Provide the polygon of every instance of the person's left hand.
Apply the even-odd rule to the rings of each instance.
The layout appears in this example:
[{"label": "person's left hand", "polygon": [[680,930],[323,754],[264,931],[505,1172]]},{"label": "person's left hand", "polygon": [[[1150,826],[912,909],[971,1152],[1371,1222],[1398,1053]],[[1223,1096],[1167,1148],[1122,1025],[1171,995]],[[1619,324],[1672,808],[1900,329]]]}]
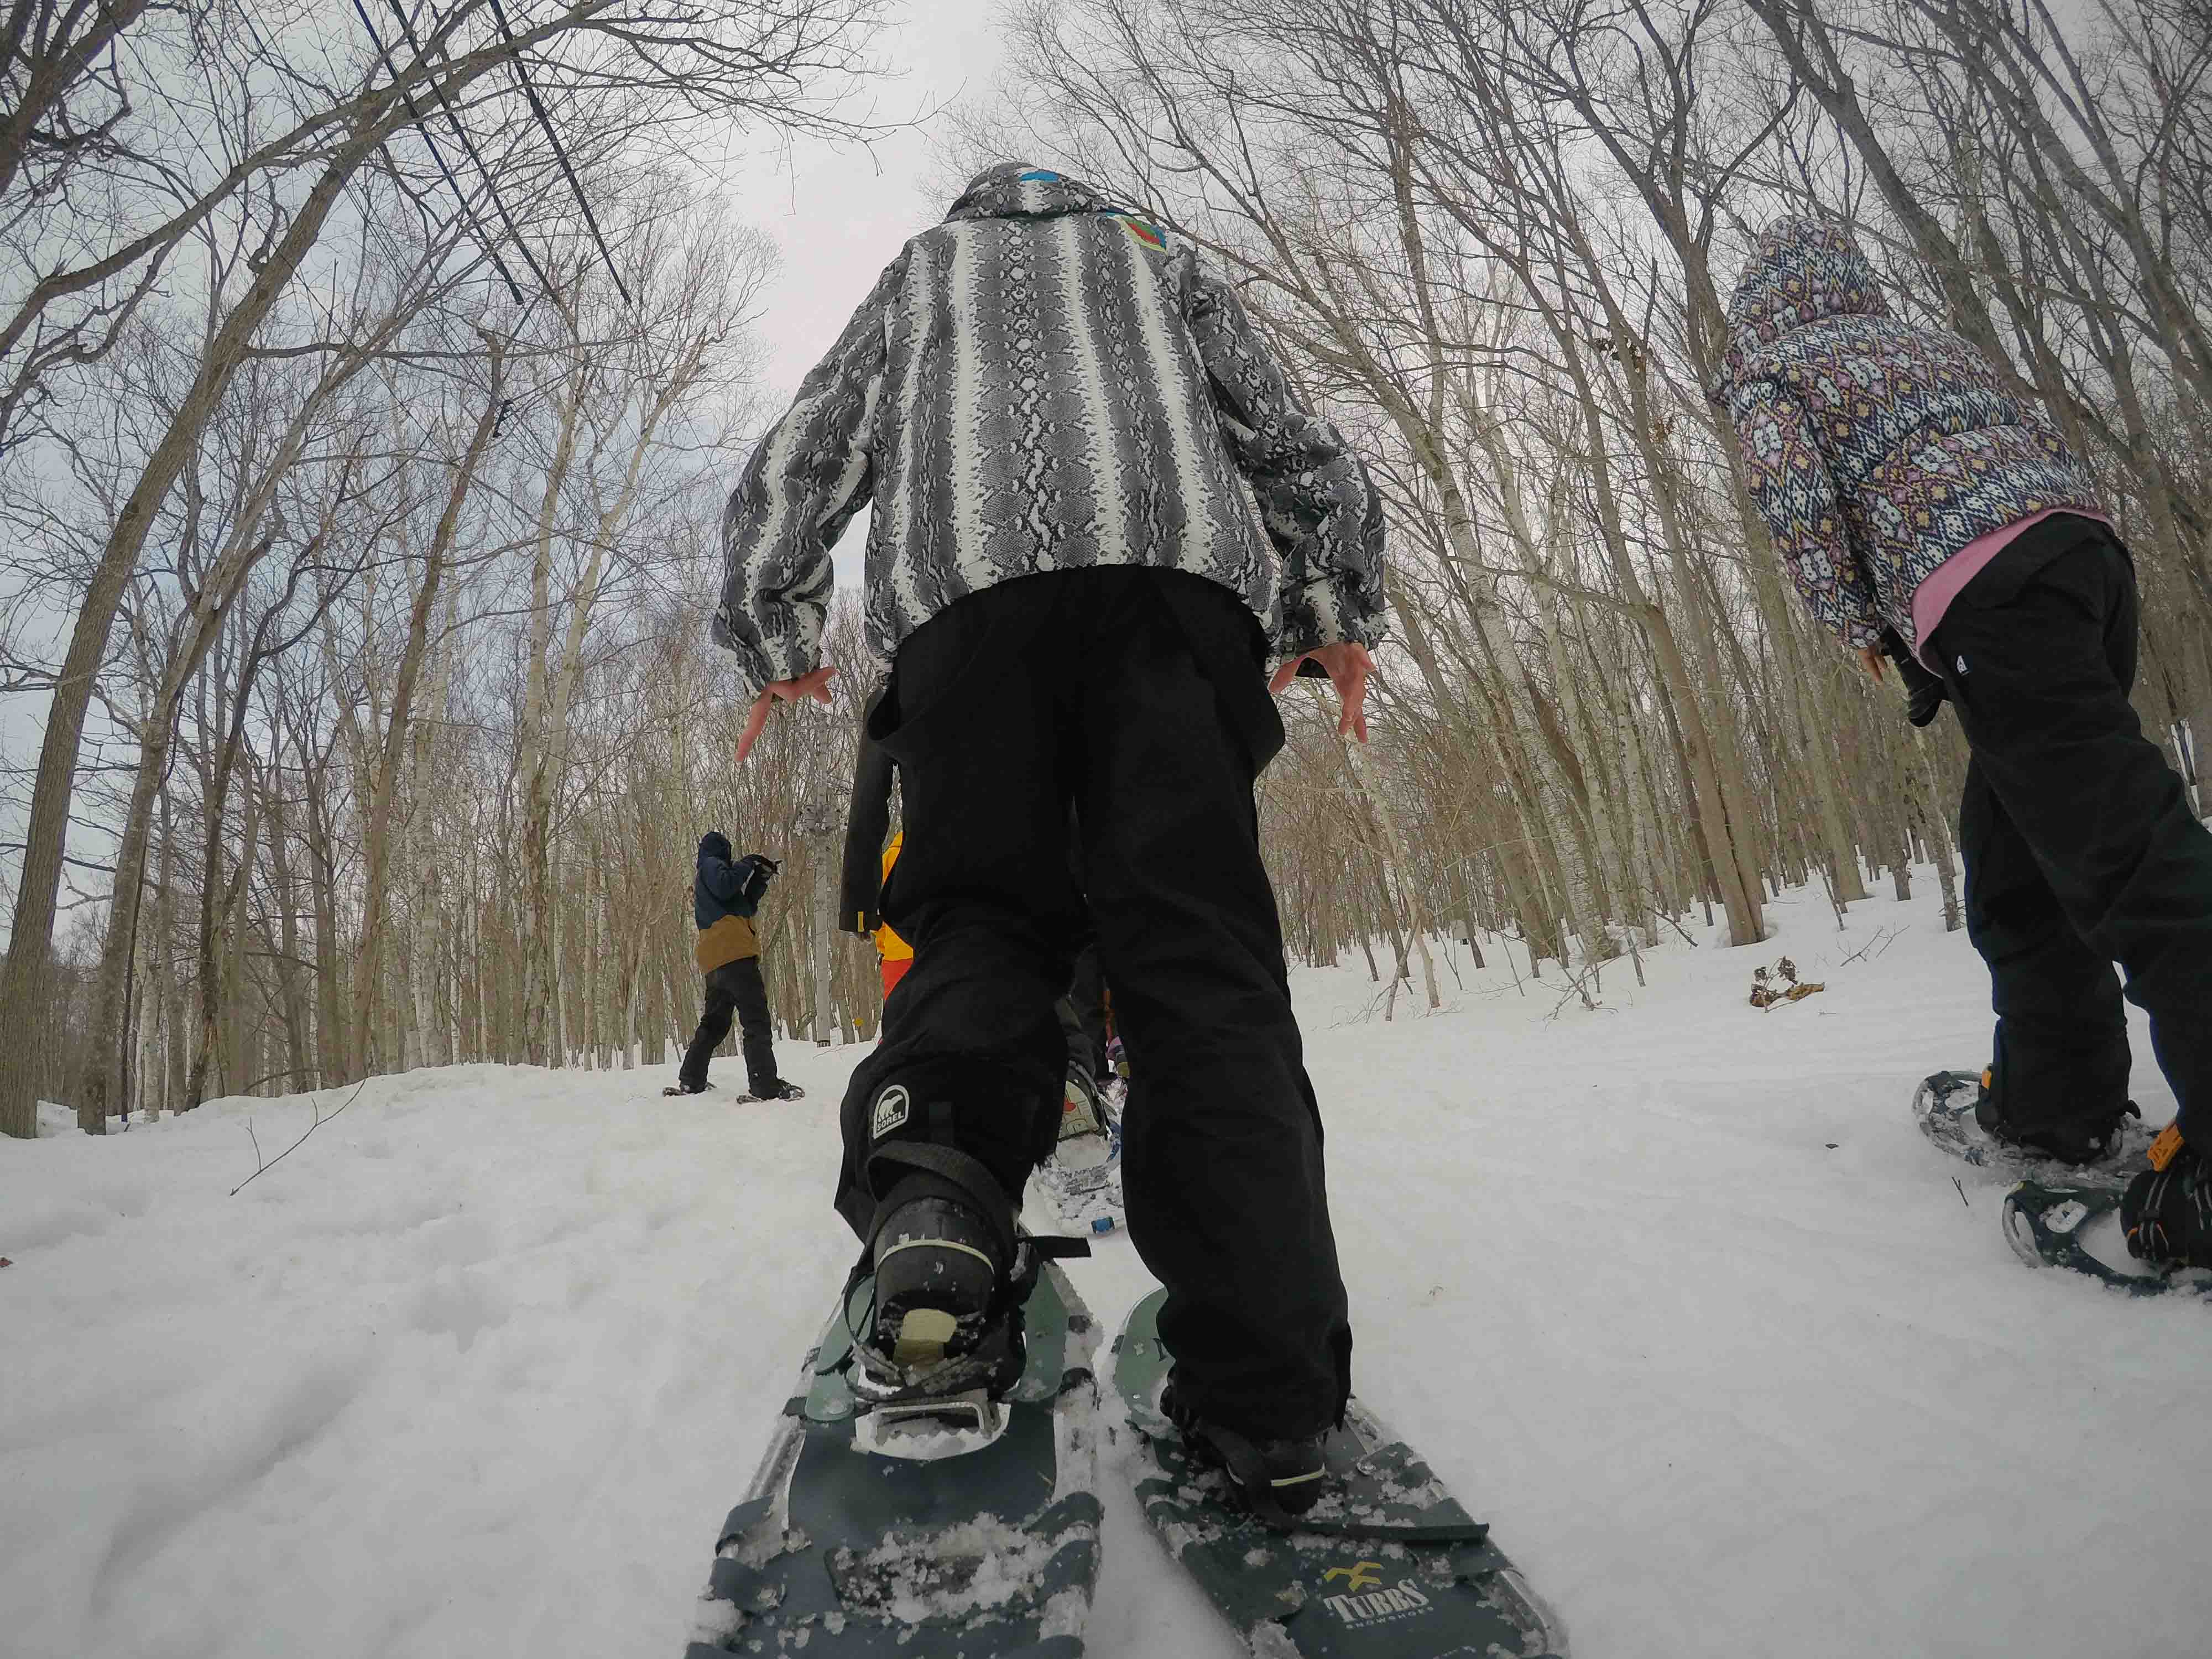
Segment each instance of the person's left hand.
[{"label": "person's left hand", "polygon": [[827,684],[838,671],[827,664],[796,679],[773,683],[764,687],[750,706],[747,721],[736,747],[736,762],[742,766],[761,734],[776,700],[795,702],[809,696],[827,707],[832,701]]}]

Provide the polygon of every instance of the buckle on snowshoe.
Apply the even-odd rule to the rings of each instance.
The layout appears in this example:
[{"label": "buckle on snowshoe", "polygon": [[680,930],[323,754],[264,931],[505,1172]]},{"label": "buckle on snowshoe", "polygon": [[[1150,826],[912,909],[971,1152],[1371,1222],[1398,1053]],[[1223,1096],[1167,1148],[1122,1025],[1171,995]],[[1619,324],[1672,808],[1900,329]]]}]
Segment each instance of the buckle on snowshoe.
[{"label": "buckle on snowshoe", "polygon": [[887,1401],[864,1411],[854,1422],[853,1443],[856,1450],[916,1462],[935,1461],[981,1449],[994,1443],[1004,1432],[1010,1416],[1005,1406],[981,1389],[954,1395]]}]

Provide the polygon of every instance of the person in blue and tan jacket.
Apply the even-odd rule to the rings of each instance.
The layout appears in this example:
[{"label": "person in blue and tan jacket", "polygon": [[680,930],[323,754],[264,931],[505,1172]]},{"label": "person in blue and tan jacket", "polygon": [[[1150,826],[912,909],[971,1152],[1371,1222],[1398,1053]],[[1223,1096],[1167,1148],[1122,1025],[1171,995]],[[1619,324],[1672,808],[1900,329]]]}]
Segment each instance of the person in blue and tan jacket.
[{"label": "person in blue and tan jacket", "polygon": [[714,1051],[728,1035],[734,1014],[740,1027],[749,1085],[739,1101],[803,1098],[803,1089],[778,1076],[771,1021],[753,917],[777,865],[757,853],[732,862],[731,843],[720,831],[710,831],[700,840],[695,879],[696,962],[705,980],[705,1000],[701,1019],[683,1060],[678,1083],[663,1091],[669,1095],[700,1093],[708,1087],[708,1067]]}]

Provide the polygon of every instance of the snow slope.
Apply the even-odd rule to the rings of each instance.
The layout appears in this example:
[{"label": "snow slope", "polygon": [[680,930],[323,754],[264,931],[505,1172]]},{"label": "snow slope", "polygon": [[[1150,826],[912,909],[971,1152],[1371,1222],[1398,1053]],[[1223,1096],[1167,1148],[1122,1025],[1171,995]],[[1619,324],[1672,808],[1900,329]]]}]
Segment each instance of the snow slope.
[{"label": "snow slope", "polygon": [[[1353,1304],[1361,1395],[1421,1448],[1566,1617],[1577,1655],[2181,1655],[2212,1650],[2212,1582],[2201,1553],[2212,1513],[2212,1308],[2126,1300],[2014,1261],[1999,1234],[1996,1186],[1926,1146],[1905,1114],[1918,1075],[1984,1057],[1986,984],[1962,934],[1942,933],[1930,878],[1912,906],[1869,900],[1841,934],[1817,893],[1777,904],[1778,939],[1747,951],[1673,944],[1647,957],[1649,989],[1612,964],[1595,1013],[1493,966],[1447,975],[1443,1013],[1381,1022],[1363,968],[1297,973]],[[244,1180],[310,1122],[310,1099],[232,1100],[117,1138],[0,1145],[0,1654],[49,1659],[198,1656],[673,1656],[723,1515],[741,1488],[854,1249],[829,1207],[837,1092],[859,1052],[784,1047],[807,1101],[769,1106],[659,1097],[662,1076],[470,1066],[381,1079],[234,1197]],[[1118,1486],[1110,1492],[1092,1654],[1227,1659],[1240,1648],[1174,1571]],[[1095,1312],[1114,1321],[1149,1283],[1126,1239],[1072,1270]],[[1765,1013],[1745,1005],[1751,967],[1787,951],[1825,993]],[[2172,1111],[2138,1026],[2136,1097],[2154,1121]]]}]

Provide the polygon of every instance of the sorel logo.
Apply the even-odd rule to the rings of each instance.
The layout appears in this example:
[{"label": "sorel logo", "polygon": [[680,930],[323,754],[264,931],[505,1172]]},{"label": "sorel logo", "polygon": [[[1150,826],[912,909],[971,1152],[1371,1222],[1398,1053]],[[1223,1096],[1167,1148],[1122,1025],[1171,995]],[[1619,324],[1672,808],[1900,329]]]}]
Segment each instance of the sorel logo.
[{"label": "sorel logo", "polygon": [[1429,1611],[1431,1604],[1427,1597],[1411,1583],[1402,1582],[1396,1585],[1364,1594],[1333,1595],[1323,1598],[1326,1604],[1347,1627],[1357,1629],[1407,1618]]},{"label": "sorel logo", "polygon": [[872,1139],[880,1139],[908,1121],[909,1102],[908,1093],[903,1085],[893,1085],[884,1089],[878,1096],[874,1106],[872,1129]]}]

